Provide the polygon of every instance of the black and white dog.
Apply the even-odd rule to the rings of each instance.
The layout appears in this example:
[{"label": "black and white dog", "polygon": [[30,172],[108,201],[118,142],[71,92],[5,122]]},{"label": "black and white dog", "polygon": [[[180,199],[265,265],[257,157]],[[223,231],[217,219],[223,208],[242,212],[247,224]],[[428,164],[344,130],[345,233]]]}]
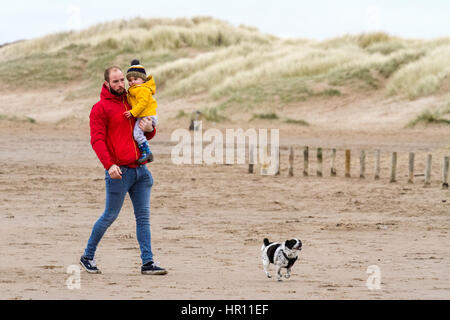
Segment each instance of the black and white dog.
[{"label": "black and white dog", "polygon": [[286,268],[287,270],[285,277],[289,278],[291,273],[291,269],[294,264],[298,258],[298,253],[302,248],[302,242],[296,238],[289,240],[287,240],[283,243],[279,242],[275,242],[271,243],[266,237],[263,241],[263,244],[261,248],[262,254],[262,259],[264,270],[268,278],[272,277],[267,270],[271,262],[276,266],[277,281],[281,281],[282,276],[281,273],[281,268]]}]

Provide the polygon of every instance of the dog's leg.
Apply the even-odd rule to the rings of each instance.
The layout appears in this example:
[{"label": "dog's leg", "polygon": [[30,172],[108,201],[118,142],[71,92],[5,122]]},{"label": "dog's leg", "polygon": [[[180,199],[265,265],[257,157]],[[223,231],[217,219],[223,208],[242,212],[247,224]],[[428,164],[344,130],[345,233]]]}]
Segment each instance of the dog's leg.
[{"label": "dog's leg", "polygon": [[277,279],[278,281],[282,281],[281,268],[281,266],[278,262],[276,265],[276,269]]},{"label": "dog's leg", "polygon": [[291,272],[291,268],[287,268],[287,272],[285,276],[285,278],[288,278],[286,279],[290,278]]},{"label": "dog's leg", "polygon": [[269,260],[268,259],[264,257],[263,259],[263,263],[264,271],[267,277],[270,278],[271,278],[271,276],[269,272],[268,273],[268,268],[270,264]]}]

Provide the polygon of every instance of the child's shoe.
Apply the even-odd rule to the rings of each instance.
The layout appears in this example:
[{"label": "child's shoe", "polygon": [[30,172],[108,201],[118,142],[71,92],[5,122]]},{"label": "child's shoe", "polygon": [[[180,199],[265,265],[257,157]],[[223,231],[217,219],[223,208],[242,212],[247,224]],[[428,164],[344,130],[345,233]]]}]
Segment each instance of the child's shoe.
[{"label": "child's shoe", "polygon": [[149,146],[148,141],[145,142],[139,145],[139,148],[141,152],[141,156],[138,160],[138,163],[142,163],[146,161],[151,162],[153,161],[153,155],[151,151]]}]

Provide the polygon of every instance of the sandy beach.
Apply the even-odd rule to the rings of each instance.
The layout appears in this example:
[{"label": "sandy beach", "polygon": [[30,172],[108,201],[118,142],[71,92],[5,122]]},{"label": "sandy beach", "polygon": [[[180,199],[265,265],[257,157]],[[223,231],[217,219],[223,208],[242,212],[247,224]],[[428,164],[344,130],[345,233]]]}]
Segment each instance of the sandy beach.
[{"label": "sandy beach", "polygon": [[[120,214],[100,243],[96,258],[103,274],[95,275],[80,271],[80,289],[69,289],[67,267],[76,266],[95,222],[104,209],[104,171],[91,148],[87,123],[56,124],[1,121],[0,214],[1,224],[0,299],[450,299],[449,215],[450,191],[441,189],[441,160],[449,152],[442,137],[446,129],[439,127],[422,131],[396,129],[373,132],[368,129],[295,128],[285,125],[280,128],[281,152],[281,174],[277,176],[262,176],[258,173],[248,174],[246,165],[173,165],[170,156],[172,131],[183,123],[174,120],[171,126],[164,124],[151,144],[156,161],[148,166],[154,178],[151,199],[152,245],[156,260],[170,272],[165,276],[144,276],[140,274],[139,251],[131,202],[128,197]],[[260,257],[260,249],[264,236],[275,242],[297,237],[303,241],[303,249],[290,277],[281,282],[265,277]],[[432,153],[434,162],[431,186],[423,187],[423,176],[418,175],[414,184],[407,184],[408,151],[416,151],[416,173],[423,173],[426,154]],[[381,290],[369,290],[366,285],[368,266],[379,266],[381,278]],[[390,151],[398,151],[398,183],[389,183]],[[367,178],[359,179],[358,149],[363,145],[367,150]],[[348,147],[355,151],[352,161],[352,178],[344,178],[344,149]],[[324,177],[316,177],[315,149],[324,146]],[[374,149],[381,149],[381,180],[373,180],[373,153]],[[309,145],[311,149],[310,177],[302,177],[304,145]],[[329,176],[330,147],[337,148],[337,177]],[[295,145],[294,177],[289,177],[287,171],[289,145]]]}]

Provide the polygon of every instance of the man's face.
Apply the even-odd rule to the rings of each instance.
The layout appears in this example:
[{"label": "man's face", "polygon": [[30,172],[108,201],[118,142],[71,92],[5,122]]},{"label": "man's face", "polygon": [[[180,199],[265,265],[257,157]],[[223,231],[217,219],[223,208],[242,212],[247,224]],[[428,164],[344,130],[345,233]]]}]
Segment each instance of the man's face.
[{"label": "man's face", "polygon": [[110,79],[108,84],[107,82],[108,87],[113,90],[119,94],[121,94],[125,92],[125,78],[122,71],[118,69],[114,69],[110,71],[109,77]]}]

